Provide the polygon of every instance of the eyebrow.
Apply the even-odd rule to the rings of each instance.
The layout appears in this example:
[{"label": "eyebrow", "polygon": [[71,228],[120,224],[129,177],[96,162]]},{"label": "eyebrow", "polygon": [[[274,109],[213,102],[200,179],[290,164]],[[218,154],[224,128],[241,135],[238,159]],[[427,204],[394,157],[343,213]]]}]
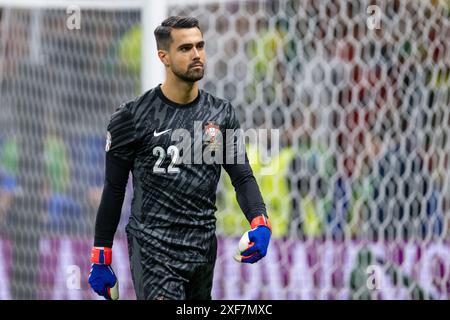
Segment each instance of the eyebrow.
[{"label": "eyebrow", "polygon": [[[176,48],[179,49],[186,47],[191,47],[194,45],[191,43],[185,43],[180,45]],[[203,39],[201,42],[200,40],[197,44],[196,42],[196,46],[199,45],[204,45],[205,43],[205,42]]]}]

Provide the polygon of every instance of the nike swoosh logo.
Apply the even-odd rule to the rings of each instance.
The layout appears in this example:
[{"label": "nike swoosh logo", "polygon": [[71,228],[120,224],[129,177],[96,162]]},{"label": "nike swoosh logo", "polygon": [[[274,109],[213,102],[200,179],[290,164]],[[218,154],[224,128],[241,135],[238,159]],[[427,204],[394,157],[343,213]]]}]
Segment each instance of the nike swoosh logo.
[{"label": "nike swoosh logo", "polygon": [[172,130],[173,129],[168,129],[160,132],[156,132],[156,129],[154,132],[154,137],[156,137],[168,132]]}]

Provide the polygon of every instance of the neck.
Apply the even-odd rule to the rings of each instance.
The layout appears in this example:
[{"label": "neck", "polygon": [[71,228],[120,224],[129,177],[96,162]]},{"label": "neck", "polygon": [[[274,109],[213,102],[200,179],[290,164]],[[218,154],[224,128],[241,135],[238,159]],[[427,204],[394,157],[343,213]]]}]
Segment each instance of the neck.
[{"label": "neck", "polygon": [[198,82],[191,83],[179,80],[174,79],[168,76],[165,81],[161,86],[161,89],[164,95],[170,100],[179,104],[187,104],[191,102],[197,98],[198,92]]}]

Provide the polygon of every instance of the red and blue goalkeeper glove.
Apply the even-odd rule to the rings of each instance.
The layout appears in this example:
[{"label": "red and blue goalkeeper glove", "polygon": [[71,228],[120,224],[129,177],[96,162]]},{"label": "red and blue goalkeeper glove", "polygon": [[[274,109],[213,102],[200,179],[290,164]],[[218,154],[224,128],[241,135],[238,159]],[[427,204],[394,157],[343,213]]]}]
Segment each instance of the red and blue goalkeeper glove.
[{"label": "red and blue goalkeeper glove", "polygon": [[238,251],[234,258],[236,261],[244,263],[254,263],[260,260],[266,255],[268,247],[270,240],[271,232],[271,228],[269,220],[266,216],[262,215],[257,217],[252,220],[251,225],[252,230],[246,232],[240,239]]},{"label": "red and blue goalkeeper glove", "polygon": [[89,283],[92,289],[99,295],[103,297],[108,300],[117,300],[119,296],[118,280],[111,266],[112,258],[112,249],[107,247],[94,247],[91,252],[91,259],[92,265],[91,270],[89,276]]}]

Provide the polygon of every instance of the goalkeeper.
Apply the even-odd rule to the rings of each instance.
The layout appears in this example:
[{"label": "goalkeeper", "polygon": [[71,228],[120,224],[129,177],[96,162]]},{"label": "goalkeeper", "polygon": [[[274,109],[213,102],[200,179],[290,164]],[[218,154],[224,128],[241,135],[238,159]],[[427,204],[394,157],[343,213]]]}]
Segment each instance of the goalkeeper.
[{"label": "goalkeeper", "polygon": [[[234,109],[228,101],[216,97],[198,88],[198,80],[203,78],[205,59],[204,41],[197,19],[188,17],[169,17],[154,32],[157,44],[159,58],[166,68],[166,81],[132,101],[121,105],[111,117],[107,133],[105,183],[96,219],[94,245],[91,256],[92,267],[89,277],[89,282],[94,291],[107,299],[118,299],[118,281],[111,266],[113,240],[119,221],[128,175],[132,171],[134,193],[130,218],[126,227],[131,272],[137,299],[211,299],[211,293],[217,245],[215,210],[216,191],[222,165],[229,175],[236,192],[238,202],[250,225],[251,230],[246,236],[248,246],[241,247],[241,255],[235,259],[245,263],[253,263],[265,257],[271,234],[271,230],[264,202],[245,153],[245,148],[239,148],[233,137],[233,161],[207,163],[194,161],[177,161],[179,151],[170,136],[181,128],[195,139],[189,139],[188,150],[194,150],[194,159],[207,150],[214,150],[211,154],[223,152],[225,158],[230,159],[226,146],[226,129],[236,130],[240,127]],[[201,125],[200,151],[195,137],[199,124]],[[183,160],[191,152],[183,149]],[[244,154],[242,162],[235,161]]]}]

